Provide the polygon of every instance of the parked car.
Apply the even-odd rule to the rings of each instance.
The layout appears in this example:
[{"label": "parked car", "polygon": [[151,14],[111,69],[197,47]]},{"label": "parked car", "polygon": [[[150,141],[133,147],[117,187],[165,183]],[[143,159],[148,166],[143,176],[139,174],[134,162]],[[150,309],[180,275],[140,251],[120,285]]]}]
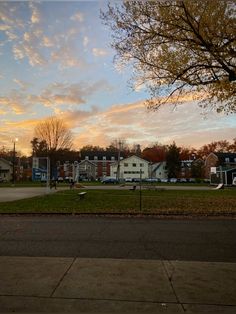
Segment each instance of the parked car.
[{"label": "parked car", "polygon": [[182,183],[187,183],[187,179],[185,178],[180,178],[179,182]]},{"label": "parked car", "polygon": [[103,179],[101,182],[104,184],[114,184],[118,183],[118,180],[114,178],[106,178],[108,179]]},{"label": "parked car", "polygon": [[134,178],[133,177],[132,182],[140,182],[141,181],[140,178]]},{"label": "parked car", "polygon": [[171,178],[170,181],[172,183],[177,183],[177,178]]},{"label": "parked car", "polygon": [[161,182],[161,180],[157,178],[149,178],[144,181],[148,182]]},{"label": "parked car", "polygon": [[189,181],[189,183],[196,183],[196,179],[194,178],[190,178]]},{"label": "parked car", "polygon": [[169,179],[161,179],[161,182],[164,183],[168,183],[169,181]]},{"label": "parked car", "polygon": [[125,182],[132,182],[132,178],[125,178]]},{"label": "parked car", "polygon": [[236,186],[236,177],[234,177],[232,183],[233,186]]}]

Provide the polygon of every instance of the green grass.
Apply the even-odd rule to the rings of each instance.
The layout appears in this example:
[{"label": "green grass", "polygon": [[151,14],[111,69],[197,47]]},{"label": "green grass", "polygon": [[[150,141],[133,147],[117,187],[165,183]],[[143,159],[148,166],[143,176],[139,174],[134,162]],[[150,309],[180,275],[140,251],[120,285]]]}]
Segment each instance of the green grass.
[{"label": "green grass", "polygon": [[155,214],[171,214],[194,215],[219,215],[236,214],[236,190],[226,190],[204,191],[171,191],[173,190],[142,191],[142,208],[140,211],[140,195],[138,190],[134,192],[125,190],[121,191],[113,190],[88,190],[84,199],[80,200],[78,194],[79,190],[68,190],[49,195],[16,201],[0,203],[0,213],[98,213]]}]

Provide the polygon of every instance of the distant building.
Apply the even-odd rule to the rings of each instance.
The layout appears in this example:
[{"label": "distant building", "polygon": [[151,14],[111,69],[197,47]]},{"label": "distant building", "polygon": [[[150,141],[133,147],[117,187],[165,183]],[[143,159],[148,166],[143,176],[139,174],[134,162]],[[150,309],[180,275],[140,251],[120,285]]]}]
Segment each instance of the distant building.
[{"label": "distant building", "polygon": [[79,168],[79,172],[78,170],[79,176],[79,180],[85,179],[88,180],[92,181],[96,179],[97,177],[97,168],[96,164],[88,160],[84,160],[80,162],[78,166]]},{"label": "distant building", "polygon": [[13,169],[12,163],[3,158],[0,158],[0,182],[5,182],[3,181],[7,182],[11,181],[12,177]]},{"label": "distant building", "polygon": [[[84,177],[88,178],[92,175],[96,179],[101,179],[104,177],[110,176],[111,175],[110,168],[111,164],[115,162],[117,159],[117,157],[115,153],[99,152],[90,152],[92,153],[85,154],[81,156],[82,158],[81,162],[79,163],[79,167],[80,177],[83,174]],[[85,165],[86,165],[85,161],[90,161],[87,164],[88,168],[85,174]],[[122,154],[121,156],[121,160],[123,158]]]},{"label": "distant building", "polygon": [[211,168],[218,167],[223,167],[226,169],[228,169],[236,167],[236,153],[229,153],[215,152],[211,152],[207,157],[205,161],[205,176],[210,179],[211,169]]},{"label": "distant building", "polygon": [[217,184],[222,183],[225,185],[232,185],[234,178],[236,178],[236,166],[235,168],[231,168],[217,167],[215,170],[215,172],[212,172],[210,176],[210,184]]},{"label": "distant building", "polygon": [[156,179],[167,179],[168,177],[168,173],[165,160],[161,162],[154,163],[149,165],[149,178]]},{"label": "distant building", "polygon": [[223,183],[226,185],[231,185],[233,181],[233,180],[236,176],[236,153],[212,153],[207,156],[205,163],[205,167],[206,177],[210,179],[211,184],[214,184]]},{"label": "distant building", "polygon": [[[143,180],[149,178],[149,162],[137,156],[134,155],[127,158],[121,160],[120,162],[119,179],[139,179],[140,177],[140,172]],[[111,164],[111,176],[115,178],[117,177],[118,166],[118,162],[117,161]]]}]

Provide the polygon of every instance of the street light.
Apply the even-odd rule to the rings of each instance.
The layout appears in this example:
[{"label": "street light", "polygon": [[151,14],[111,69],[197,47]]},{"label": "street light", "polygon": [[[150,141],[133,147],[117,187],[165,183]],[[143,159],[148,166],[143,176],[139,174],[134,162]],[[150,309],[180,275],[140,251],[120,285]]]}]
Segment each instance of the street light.
[{"label": "street light", "polygon": [[15,164],[16,152],[15,148],[16,144],[17,141],[18,143],[18,138],[14,138],[16,139],[13,141],[14,146],[13,144],[13,169],[12,182],[13,186],[15,183]]}]

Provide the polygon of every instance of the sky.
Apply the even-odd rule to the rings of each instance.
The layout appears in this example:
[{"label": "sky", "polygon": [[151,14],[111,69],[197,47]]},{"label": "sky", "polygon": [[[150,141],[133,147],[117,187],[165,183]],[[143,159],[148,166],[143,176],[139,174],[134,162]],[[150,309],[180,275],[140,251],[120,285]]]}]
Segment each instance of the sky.
[{"label": "sky", "polygon": [[146,110],[145,101],[149,96],[144,87],[134,83],[134,88],[130,87],[129,81],[132,73],[132,67],[121,67],[114,61],[115,51],[110,47],[111,39],[111,31],[103,25],[100,16],[100,9],[107,10],[107,1],[36,1],[32,2],[24,1],[0,1],[0,147],[13,148],[14,138],[18,139],[16,149],[25,154],[29,154],[31,149],[30,142],[34,136],[34,128],[40,122],[52,116],[56,116],[63,119],[73,133],[75,150],[86,145],[106,146],[116,139],[121,139],[132,145],[141,144],[142,148],[155,143],[169,144],[175,141],[177,145],[197,148],[213,141],[225,139],[231,141],[236,137],[236,115],[225,115],[212,112],[205,113],[192,99],[186,99],[176,107],[170,103],[155,112]]}]

